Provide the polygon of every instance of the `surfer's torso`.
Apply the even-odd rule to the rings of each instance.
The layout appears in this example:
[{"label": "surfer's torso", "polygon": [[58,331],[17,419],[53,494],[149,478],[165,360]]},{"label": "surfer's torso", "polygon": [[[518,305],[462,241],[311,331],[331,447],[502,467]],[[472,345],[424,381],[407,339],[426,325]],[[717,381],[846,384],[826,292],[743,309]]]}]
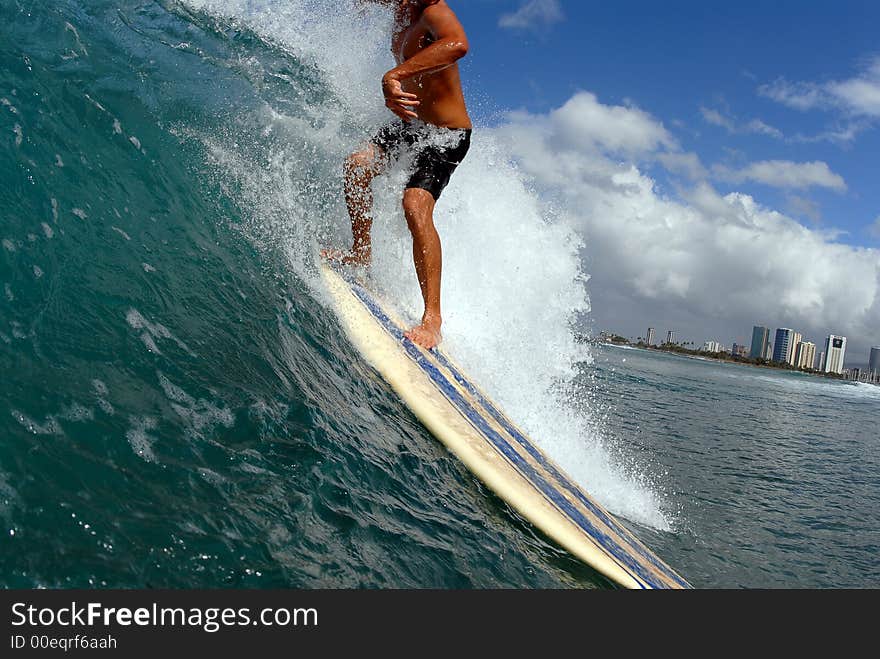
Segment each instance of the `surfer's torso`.
[{"label": "surfer's torso", "polygon": [[[402,81],[403,90],[417,95],[421,103],[416,110],[420,120],[433,125],[450,128],[471,128],[471,122],[468,114],[462,89],[458,64],[454,63],[447,67],[435,72],[416,76]],[[397,64],[401,64],[432,44],[435,38],[422,18],[422,12],[414,12],[408,9],[398,11],[392,36],[391,49]]]}]

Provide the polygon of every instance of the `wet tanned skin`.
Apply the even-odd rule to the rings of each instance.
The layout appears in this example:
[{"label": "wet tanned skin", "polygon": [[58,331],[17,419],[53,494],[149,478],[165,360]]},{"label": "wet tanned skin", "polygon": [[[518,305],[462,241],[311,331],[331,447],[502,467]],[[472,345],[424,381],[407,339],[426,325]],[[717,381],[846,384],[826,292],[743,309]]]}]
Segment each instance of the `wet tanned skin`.
[{"label": "wet tanned skin", "polygon": [[[359,0],[392,8],[396,14],[391,46],[397,65],[383,76],[382,88],[387,108],[406,122],[417,119],[438,127],[457,129],[471,128],[471,121],[466,108],[457,61],[467,53],[468,41],[462,26],[445,0]],[[403,196],[404,213],[413,239],[413,259],[425,305],[422,322],[405,333],[408,338],[424,348],[431,349],[441,341],[440,291],[442,268],[442,253],[440,239],[433,222],[434,198],[427,190],[408,187]],[[351,251],[325,250],[322,255],[350,264],[369,265],[371,258],[372,197],[371,182],[384,168],[383,153],[372,143],[348,157],[345,164],[345,195],[352,226],[353,246]]]},{"label": "wet tanned skin", "polygon": [[[450,128],[472,128],[466,108],[457,61],[467,53],[469,45],[463,27],[445,1],[441,0],[422,9],[416,4],[409,2],[398,3],[391,49],[398,65],[384,76],[382,82],[387,104],[392,111],[403,119],[417,118],[432,125]],[[414,101],[413,111],[407,111],[405,100]]]}]

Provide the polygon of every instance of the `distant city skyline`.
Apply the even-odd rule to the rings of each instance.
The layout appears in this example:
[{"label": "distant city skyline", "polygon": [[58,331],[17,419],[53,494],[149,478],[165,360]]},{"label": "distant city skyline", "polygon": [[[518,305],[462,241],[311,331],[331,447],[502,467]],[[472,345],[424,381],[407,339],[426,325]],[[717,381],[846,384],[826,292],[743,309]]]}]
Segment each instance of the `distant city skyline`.
[{"label": "distant city skyline", "polygon": [[[666,343],[699,345],[708,352],[736,352],[745,357],[756,358],[755,350],[764,350],[762,358],[788,364],[797,368],[808,368],[823,371],[829,368],[833,372],[841,373],[851,367],[861,369],[868,373],[875,372],[880,374],[880,346],[872,346],[864,362],[847,349],[848,337],[828,333],[820,343],[805,340],[805,335],[790,328],[776,328],[772,334],[770,328],[754,324],[752,331],[752,341],[746,344],[741,337],[727,344],[712,338],[706,338],[702,341],[689,338],[676,340],[677,329],[666,329]],[[649,326],[645,335],[630,336],[631,339],[639,339],[650,345],[655,345],[656,326]],[[779,332],[784,339],[784,356],[775,348],[776,341],[767,340]],[[842,339],[843,346],[834,348],[834,339]],[[825,346],[823,350],[817,354],[819,344]],[[829,344],[832,348],[829,352]]]}]

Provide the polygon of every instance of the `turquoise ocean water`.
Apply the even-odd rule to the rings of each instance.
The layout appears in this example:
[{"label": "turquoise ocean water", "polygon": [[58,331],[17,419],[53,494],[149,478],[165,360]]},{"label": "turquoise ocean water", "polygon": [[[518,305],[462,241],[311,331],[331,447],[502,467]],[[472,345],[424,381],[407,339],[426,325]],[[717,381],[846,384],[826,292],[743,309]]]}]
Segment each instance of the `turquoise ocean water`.
[{"label": "turquoise ocean water", "polygon": [[[0,0],[0,587],[607,587],[605,581],[551,544],[482,486],[423,429],[372,370],[357,357],[326,306],[313,266],[318,246],[346,240],[339,171],[341,157],[384,117],[372,83],[387,61],[380,14],[348,15],[328,0],[254,1]],[[590,348],[575,341],[571,323],[590,309],[574,232],[542,215],[539,202],[486,128],[437,211],[444,242],[448,347],[492,396],[578,480],[695,586],[877,586],[880,515],[876,418],[880,389],[611,348]],[[412,315],[419,301],[395,193],[403,172],[392,173],[377,196],[376,283]],[[516,246],[526,239],[536,250],[513,261]]]},{"label": "turquoise ocean water", "polygon": [[662,535],[645,528],[642,535],[665,555],[679,555],[679,564],[692,562],[688,575],[695,583],[719,587],[876,588],[880,583],[880,444],[876,425],[880,408],[880,387],[799,374],[619,347],[603,347],[587,378],[609,396],[614,433],[627,450],[657,464],[675,490],[670,496],[682,522],[678,533]]}]

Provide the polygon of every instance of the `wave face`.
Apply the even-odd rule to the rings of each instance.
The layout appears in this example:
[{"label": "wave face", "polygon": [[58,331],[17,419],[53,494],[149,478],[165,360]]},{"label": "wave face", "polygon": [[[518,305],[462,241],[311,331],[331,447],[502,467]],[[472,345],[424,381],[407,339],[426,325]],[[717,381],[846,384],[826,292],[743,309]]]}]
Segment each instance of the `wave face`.
[{"label": "wave face", "polygon": [[[350,241],[342,194],[340,161],[387,117],[374,83],[388,66],[387,17],[378,12],[357,13],[329,0],[244,1],[0,0],[0,286],[0,544],[0,585],[7,587],[461,587],[602,585],[600,578],[551,545],[490,494],[429,435],[352,349],[326,304],[314,269],[318,246]],[[476,128],[473,148],[438,206],[437,221],[444,243],[445,345],[485,389],[574,476],[611,509],[653,529],[669,529],[671,520],[638,468],[605,443],[601,407],[575,375],[592,357],[571,328],[590,308],[574,231],[549,217],[489,128]],[[376,183],[375,278],[378,287],[415,319],[421,305],[398,195],[405,173],[401,167]]]}]

